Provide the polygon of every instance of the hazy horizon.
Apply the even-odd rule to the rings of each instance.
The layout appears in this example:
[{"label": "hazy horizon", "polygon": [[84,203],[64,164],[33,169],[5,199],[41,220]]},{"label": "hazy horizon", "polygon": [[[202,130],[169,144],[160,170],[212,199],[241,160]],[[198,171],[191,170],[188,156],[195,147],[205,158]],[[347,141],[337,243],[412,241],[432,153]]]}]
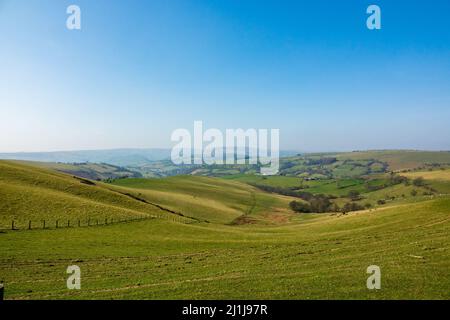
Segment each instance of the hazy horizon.
[{"label": "hazy horizon", "polygon": [[[165,147],[167,148],[159,147],[151,147],[147,148],[141,147],[122,147],[117,148],[93,149],[66,149],[45,151],[26,151],[4,152],[0,150],[0,155],[4,154],[8,154],[47,153],[54,153],[77,152],[91,152],[114,151],[127,151],[140,150],[144,151],[149,150],[159,150],[170,151],[172,147]],[[382,149],[371,149],[337,150],[307,150],[285,149],[280,149],[281,152],[287,152],[310,153],[343,153],[358,152],[381,151],[406,151],[429,152],[450,152],[450,149],[427,149],[397,148],[387,148]]]}]

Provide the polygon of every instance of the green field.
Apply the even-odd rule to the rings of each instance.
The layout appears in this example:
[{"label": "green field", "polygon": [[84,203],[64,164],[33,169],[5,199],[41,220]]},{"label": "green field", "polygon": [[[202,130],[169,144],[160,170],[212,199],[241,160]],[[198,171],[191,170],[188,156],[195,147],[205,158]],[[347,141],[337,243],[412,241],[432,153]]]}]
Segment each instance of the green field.
[{"label": "green field", "polygon": [[[89,217],[145,217],[145,220],[99,226],[62,228],[6,230],[0,233],[0,279],[5,282],[5,299],[314,299],[450,299],[450,253],[450,196],[446,194],[432,196],[409,196],[373,209],[349,213],[297,214],[289,210],[288,205],[292,198],[264,192],[240,181],[205,177],[181,176],[162,179],[121,179],[109,184],[84,180],[50,170],[11,161],[0,161],[0,221],[7,228],[11,219],[24,220],[76,219]],[[387,188],[362,194],[366,199],[361,201],[374,201],[389,194],[404,193],[415,186],[399,184]],[[67,290],[66,285],[66,267],[76,264],[82,271],[81,290]],[[381,290],[366,289],[367,269],[370,265],[381,266]],[[358,180],[340,180],[343,188],[360,184]],[[285,185],[284,177],[272,177],[265,182]],[[186,216],[184,220],[170,219],[178,214]],[[318,181],[308,181],[321,187]]]},{"label": "green field", "polygon": [[398,150],[387,150],[385,151],[366,151],[356,152],[337,154],[336,157],[340,160],[350,160],[357,161],[371,159],[375,159],[382,162],[386,162],[388,165],[390,170],[396,170],[413,169],[431,164],[439,164],[450,165],[450,152],[446,151],[439,152],[427,151],[418,151],[410,150],[412,151]]}]

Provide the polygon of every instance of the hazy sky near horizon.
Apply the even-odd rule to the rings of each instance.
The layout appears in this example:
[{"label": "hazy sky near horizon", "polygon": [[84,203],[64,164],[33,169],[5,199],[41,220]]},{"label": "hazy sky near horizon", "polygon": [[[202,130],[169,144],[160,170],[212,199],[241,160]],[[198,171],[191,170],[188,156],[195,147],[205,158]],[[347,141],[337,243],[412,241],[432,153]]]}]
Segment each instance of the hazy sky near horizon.
[{"label": "hazy sky near horizon", "polygon": [[[175,0],[168,1],[62,0],[0,0],[0,152],[73,150],[133,147],[171,147],[170,134],[177,128],[193,129],[193,120],[202,120],[206,128],[279,128],[281,148],[305,151],[336,151],[366,149],[408,148],[450,151],[450,30],[449,26],[450,0],[421,1],[325,1]],[[366,8],[371,4],[380,5],[382,15],[382,29],[371,31],[366,28]],[[81,30],[68,30],[66,9],[71,3],[81,7]]]}]

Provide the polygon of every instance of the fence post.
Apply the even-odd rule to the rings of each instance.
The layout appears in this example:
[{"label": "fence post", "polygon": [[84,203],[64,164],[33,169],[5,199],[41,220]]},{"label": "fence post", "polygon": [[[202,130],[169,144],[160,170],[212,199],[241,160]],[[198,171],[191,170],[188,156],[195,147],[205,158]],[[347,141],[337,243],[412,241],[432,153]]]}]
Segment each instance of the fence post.
[{"label": "fence post", "polygon": [[70,220],[69,218],[67,225],[67,227],[70,227]]},{"label": "fence post", "polygon": [[107,218],[105,218],[105,225],[107,225]]},{"label": "fence post", "polygon": [[111,222],[112,225],[114,221],[114,220],[112,217]]},{"label": "fence post", "polygon": [[60,221],[56,220],[55,225],[56,228],[58,228],[58,222]]},{"label": "fence post", "polygon": [[98,218],[96,221],[96,225],[98,226]]},{"label": "fence post", "polygon": [[11,230],[15,230],[15,224],[14,220],[12,220],[11,229]]},{"label": "fence post", "polygon": [[0,281],[0,301],[3,301],[4,299],[4,286],[3,281]]},{"label": "fence post", "polygon": [[88,218],[88,226],[90,226],[90,218]]},{"label": "fence post", "polygon": [[43,229],[45,229],[45,220],[43,220]]},{"label": "fence post", "polygon": [[78,227],[80,227],[80,219],[78,219]]},{"label": "fence post", "polygon": [[31,230],[31,220],[29,220],[28,229]]}]

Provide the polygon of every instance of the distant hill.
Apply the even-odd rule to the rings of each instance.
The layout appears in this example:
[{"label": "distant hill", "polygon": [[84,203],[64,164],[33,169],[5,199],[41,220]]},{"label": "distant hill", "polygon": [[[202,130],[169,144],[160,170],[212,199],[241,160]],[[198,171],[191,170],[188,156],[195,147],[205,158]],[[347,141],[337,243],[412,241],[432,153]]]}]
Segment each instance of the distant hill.
[{"label": "distant hill", "polygon": [[439,165],[450,165],[450,151],[430,151],[408,150],[376,150],[374,151],[356,151],[354,152],[337,154],[337,158],[340,160],[367,160],[372,159],[387,163],[390,170],[406,170],[415,169]]},{"label": "distant hill", "polygon": [[142,177],[142,174],[138,172],[130,170],[124,167],[103,163],[92,163],[88,162],[78,163],[45,162],[29,161],[15,160],[15,162],[38,167],[43,168],[51,169],[79,177],[98,181],[111,179],[128,178],[138,178]]},{"label": "distant hill", "polygon": [[0,159],[11,160],[22,160],[47,162],[78,163],[88,162],[95,163],[106,163],[118,166],[140,166],[155,161],[169,159],[170,155],[170,149],[161,149],[153,148],[151,149],[121,149],[99,150],[71,151],[45,152],[29,152],[13,153],[0,153]]},{"label": "distant hill", "polygon": [[[57,151],[55,152],[29,152],[7,153],[0,153],[0,159],[9,160],[17,160],[61,163],[103,163],[125,167],[140,167],[156,161],[170,160],[171,149],[157,148],[140,149],[132,148],[124,148],[120,149],[94,150]],[[280,157],[291,156],[299,152],[286,150],[280,150]]]}]

